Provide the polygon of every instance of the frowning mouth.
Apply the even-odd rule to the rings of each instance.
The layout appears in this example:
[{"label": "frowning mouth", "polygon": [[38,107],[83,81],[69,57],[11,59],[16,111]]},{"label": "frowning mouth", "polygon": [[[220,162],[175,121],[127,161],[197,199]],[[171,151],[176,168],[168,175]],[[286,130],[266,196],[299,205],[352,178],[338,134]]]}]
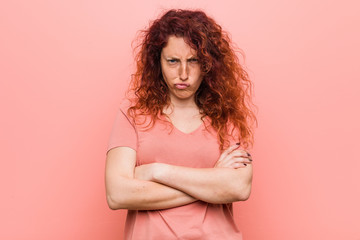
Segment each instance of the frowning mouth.
[{"label": "frowning mouth", "polygon": [[179,84],[175,84],[175,87],[178,89],[184,89],[190,86],[189,84],[183,83],[177,83]]}]

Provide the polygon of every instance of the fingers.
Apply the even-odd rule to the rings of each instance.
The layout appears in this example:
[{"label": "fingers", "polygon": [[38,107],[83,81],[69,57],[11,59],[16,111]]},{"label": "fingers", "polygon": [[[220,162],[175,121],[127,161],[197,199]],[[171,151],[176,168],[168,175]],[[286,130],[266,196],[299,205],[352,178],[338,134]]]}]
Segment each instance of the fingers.
[{"label": "fingers", "polygon": [[245,162],[251,163],[252,161],[252,156],[249,154],[244,150],[238,149],[239,150],[235,150],[230,153],[223,158],[222,161],[227,161],[233,158],[243,158]]},{"label": "fingers", "polygon": [[237,169],[240,168],[244,168],[248,165],[245,163],[233,163],[231,166],[231,168]]},{"label": "fingers", "polygon": [[246,164],[251,164],[251,161],[247,160],[249,159],[243,158],[234,158],[230,159],[230,160],[226,162],[226,164],[232,167],[244,167],[248,165]]},{"label": "fingers", "polygon": [[251,154],[246,151],[241,149],[235,150],[236,149],[241,145],[238,143],[235,144],[231,146],[227,149],[221,154],[222,156],[227,157],[225,156],[231,154],[235,153],[236,154],[240,153],[243,155],[241,156],[247,157],[251,157]]},{"label": "fingers", "polygon": [[230,159],[226,161],[224,161],[227,165],[236,166],[247,166],[247,164],[251,164],[253,162],[246,158],[236,157],[235,157]]},{"label": "fingers", "polygon": [[246,167],[246,166],[251,163],[247,162],[242,161],[244,160],[239,159],[231,159],[230,161],[222,162],[221,162],[214,167],[229,168],[234,168],[232,169],[242,168]]},{"label": "fingers", "polygon": [[218,161],[222,161],[225,157],[233,151],[240,146],[238,143],[236,144],[231,146],[224,151],[221,155]]},{"label": "fingers", "polygon": [[232,145],[222,153],[218,161],[215,166],[216,167],[225,167],[237,169],[236,168],[246,167],[247,165],[252,163],[252,158],[251,154],[250,154],[244,150],[240,149],[235,149],[239,147],[239,145]]}]

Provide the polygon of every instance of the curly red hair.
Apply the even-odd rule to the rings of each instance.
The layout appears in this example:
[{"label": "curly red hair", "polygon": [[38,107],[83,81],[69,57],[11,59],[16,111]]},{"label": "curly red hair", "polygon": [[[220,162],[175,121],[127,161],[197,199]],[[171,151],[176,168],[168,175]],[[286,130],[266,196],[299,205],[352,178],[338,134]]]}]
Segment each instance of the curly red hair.
[{"label": "curly red hair", "polygon": [[255,115],[251,109],[253,105],[251,101],[252,84],[247,73],[241,65],[228,35],[215,21],[200,10],[172,10],[168,11],[150,24],[149,28],[140,32],[139,43],[135,49],[137,53],[135,58],[137,70],[133,73],[129,91],[135,96],[132,100],[133,104],[128,111],[129,115],[135,119],[138,115],[151,116],[151,126],[158,118],[158,114],[162,114],[163,108],[169,105],[170,101],[168,88],[163,78],[160,62],[161,50],[166,46],[169,36],[173,35],[183,38],[192,48],[196,50],[201,69],[205,73],[201,84],[195,95],[195,101],[201,112],[203,118],[207,115],[211,120],[211,125],[217,132],[221,150],[229,146],[228,133],[237,130],[240,144],[245,148],[253,145],[253,125],[256,121]]}]

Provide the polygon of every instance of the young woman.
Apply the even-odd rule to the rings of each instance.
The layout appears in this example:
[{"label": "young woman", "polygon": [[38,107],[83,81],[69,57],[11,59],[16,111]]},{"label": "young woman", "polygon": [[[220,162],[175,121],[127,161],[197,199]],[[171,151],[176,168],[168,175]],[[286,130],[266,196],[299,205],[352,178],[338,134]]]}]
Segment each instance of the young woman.
[{"label": "young woman", "polygon": [[215,21],[201,11],[181,10],[171,10],[152,22],[149,28],[143,32],[137,56],[137,70],[132,79],[129,97],[121,103],[110,138],[107,155],[106,168],[106,188],[108,205],[112,209],[128,209],[125,231],[125,239],[207,239],[243,239],[233,220],[232,202],[248,200],[250,194],[252,178],[252,157],[246,150],[252,145],[252,124],[257,121],[251,109],[251,83],[246,73],[240,64],[228,36]]}]

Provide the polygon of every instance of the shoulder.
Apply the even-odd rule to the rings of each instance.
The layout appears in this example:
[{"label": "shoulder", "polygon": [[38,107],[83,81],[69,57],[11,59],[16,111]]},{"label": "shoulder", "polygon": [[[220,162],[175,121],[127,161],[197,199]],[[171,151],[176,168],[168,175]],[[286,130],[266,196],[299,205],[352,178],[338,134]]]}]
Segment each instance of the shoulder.
[{"label": "shoulder", "polygon": [[123,98],[120,102],[119,106],[119,110],[122,111],[122,112],[127,114],[128,110],[132,105],[132,102],[127,98]]},{"label": "shoulder", "polygon": [[145,126],[149,125],[149,122],[151,122],[151,118],[149,116],[141,114],[135,109],[133,109],[135,110],[130,112],[129,109],[133,106],[135,101],[131,99],[125,98],[124,98],[120,101],[119,108],[119,113],[122,113],[134,127],[135,129],[140,128],[144,125]]},{"label": "shoulder", "polygon": [[128,118],[129,121],[133,124],[135,123],[134,114],[130,113],[129,111],[130,107],[134,106],[133,105],[133,103],[130,99],[126,98],[122,98],[118,107],[118,112],[121,113]]},{"label": "shoulder", "polygon": [[[123,98],[120,102],[117,109],[116,120],[116,124],[126,126],[126,125],[130,126],[131,125],[135,128],[135,126],[134,122],[132,118],[128,112],[128,110],[131,106],[131,104],[130,100]],[[129,123],[130,125],[128,125]]]}]

